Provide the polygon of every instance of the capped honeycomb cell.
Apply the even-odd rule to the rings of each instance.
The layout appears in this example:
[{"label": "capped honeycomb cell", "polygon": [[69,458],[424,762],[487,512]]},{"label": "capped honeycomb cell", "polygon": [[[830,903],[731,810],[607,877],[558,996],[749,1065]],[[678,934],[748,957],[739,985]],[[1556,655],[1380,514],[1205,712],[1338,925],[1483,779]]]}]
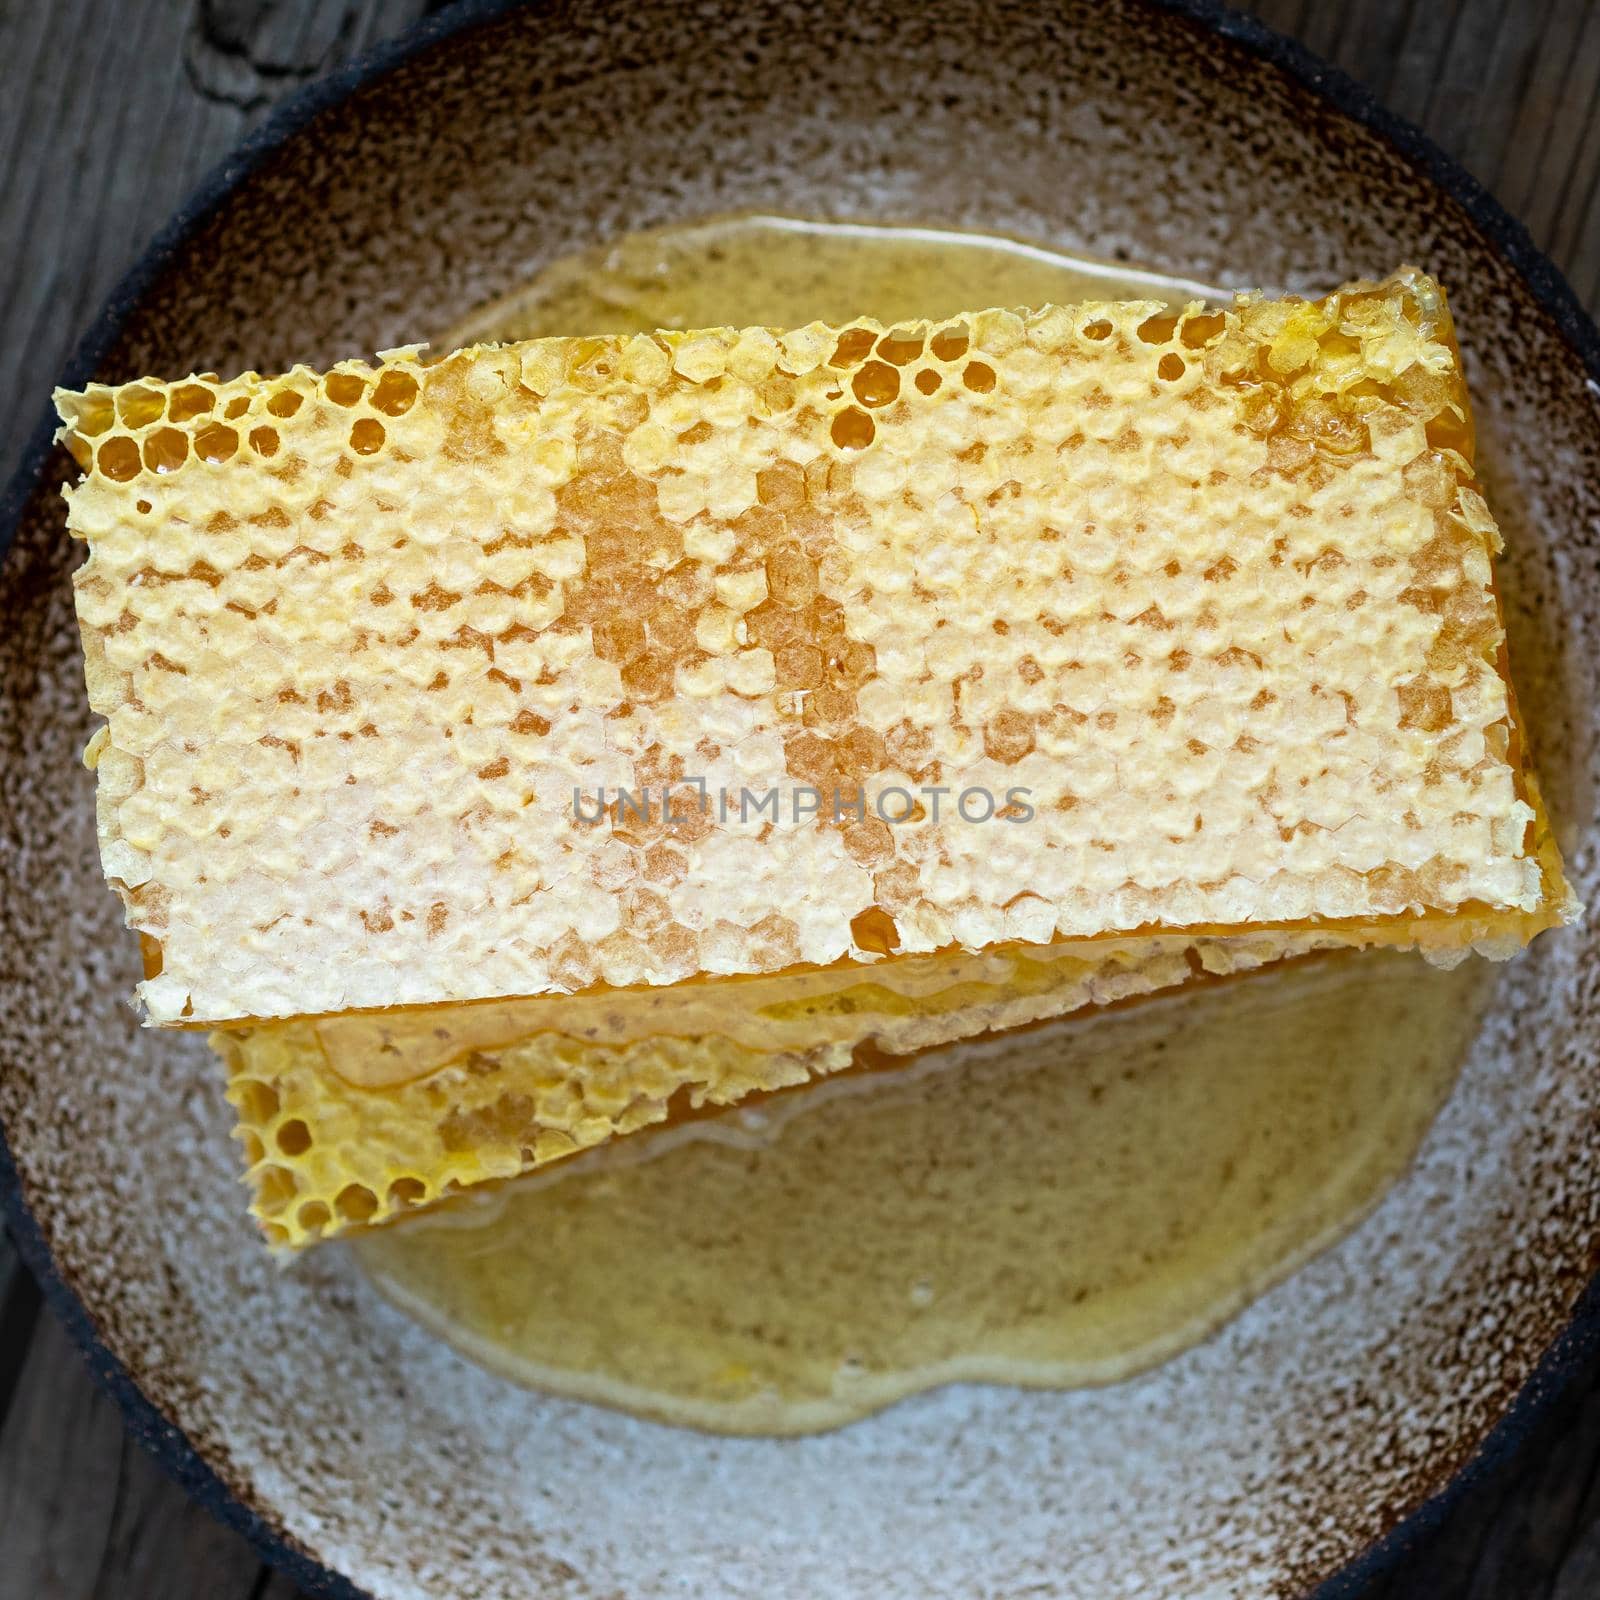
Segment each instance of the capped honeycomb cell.
[{"label": "capped honeycomb cell", "polygon": [[[1313,302],[1244,296],[1222,311],[1135,302],[972,313],[946,323],[701,331],[473,347],[426,366],[414,351],[271,378],[152,380],[57,397],[83,480],[68,492],[70,528],[90,546],[75,583],[92,703],[108,724],[95,746],[103,863],[151,957],[140,997],[152,1022],[232,1024],[366,1009],[568,994],[1131,935],[1223,936],[1271,927],[1450,949],[1515,946],[1573,911],[1523,767],[1490,571],[1499,536],[1474,476],[1470,411],[1443,293],[1408,270]],[[359,1182],[373,1202],[317,1191],[329,1226],[379,1217],[404,1173]]]}]

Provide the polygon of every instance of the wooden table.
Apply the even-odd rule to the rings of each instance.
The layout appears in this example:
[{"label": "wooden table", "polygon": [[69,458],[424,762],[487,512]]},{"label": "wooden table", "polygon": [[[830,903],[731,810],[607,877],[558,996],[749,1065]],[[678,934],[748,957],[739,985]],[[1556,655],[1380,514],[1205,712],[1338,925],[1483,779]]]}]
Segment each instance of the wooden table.
[{"label": "wooden table", "polygon": [[[115,279],[199,179],[282,96],[437,7],[428,0],[0,0],[0,482],[10,475],[56,372]],[[1531,230],[1593,312],[1600,307],[1600,5],[1586,0],[1263,0],[1249,9],[1348,70],[1465,163]],[[124,1433],[117,1409],[93,1387],[81,1361],[0,1234],[0,1600],[294,1600],[294,1587],[264,1567],[244,1542],[190,1504]],[[1600,1595],[1600,1362],[1544,1418],[1516,1457],[1490,1472],[1372,1596],[1375,1600],[1593,1600]]]}]

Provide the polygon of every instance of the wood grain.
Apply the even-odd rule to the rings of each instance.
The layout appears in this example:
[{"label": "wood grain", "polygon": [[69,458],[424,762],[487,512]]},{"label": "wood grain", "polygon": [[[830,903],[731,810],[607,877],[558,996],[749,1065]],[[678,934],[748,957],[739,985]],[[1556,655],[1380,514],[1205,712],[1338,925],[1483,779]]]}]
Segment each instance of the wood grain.
[{"label": "wood grain", "polygon": [[[100,302],[147,239],[214,163],[285,94],[434,8],[425,0],[0,0],[0,481],[10,475],[43,411],[48,388]],[[1592,312],[1600,305],[1600,7],[1589,0],[1264,0],[1249,9],[1357,77],[1466,164],[1550,250]],[[295,1600],[295,1589],[184,1497],[133,1444],[0,1234],[0,1600]],[[1600,1369],[1584,1376],[1541,1420],[1520,1452],[1484,1475],[1440,1526],[1373,1590],[1369,1600],[1593,1600],[1600,1595]]]},{"label": "wood grain", "polygon": [[425,0],[0,0],[0,178],[0,253],[9,281],[0,304],[0,483],[9,478],[28,436],[43,417],[51,383],[97,309],[144,244],[206,174],[284,94],[408,25],[429,8]]}]

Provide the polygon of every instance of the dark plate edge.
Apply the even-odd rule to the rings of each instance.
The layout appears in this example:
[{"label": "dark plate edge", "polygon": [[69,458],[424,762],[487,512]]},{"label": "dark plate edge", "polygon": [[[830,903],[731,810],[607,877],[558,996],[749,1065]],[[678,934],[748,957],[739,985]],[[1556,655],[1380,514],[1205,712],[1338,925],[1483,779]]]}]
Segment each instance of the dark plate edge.
[{"label": "dark plate edge", "polygon": [[[98,1386],[120,1407],[130,1431],[184,1491],[225,1525],[242,1534],[261,1557],[319,1600],[372,1600],[372,1596],[310,1555],[294,1536],[251,1509],[105,1346],[99,1327],[62,1272],[25,1197],[22,1180],[0,1125],[0,1217],[51,1308],[82,1352]],[[1592,383],[1600,384],[1600,332],[1554,263],[1534,243],[1527,231],[1479,182],[1417,127],[1386,108],[1369,90],[1295,41],[1217,0],[1138,0],[1199,24],[1265,60],[1389,142],[1455,200],[1500,250],[1581,360]],[[212,170],[119,281],[72,354],[57,383],[66,388],[86,384],[122,329],[127,311],[192,235],[215,215],[240,181],[322,112],[401,63],[463,30],[511,10],[539,8],[542,0],[455,0],[454,4],[293,93]],[[1600,1281],[1590,1280],[1567,1323],[1464,1468],[1345,1566],[1308,1593],[1305,1600],[1355,1600],[1437,1527],[1468,1487],[1512,1455],[1600,1345]],[[0,500],[0,563],[51,454],[58,419],[47,405]]]}]

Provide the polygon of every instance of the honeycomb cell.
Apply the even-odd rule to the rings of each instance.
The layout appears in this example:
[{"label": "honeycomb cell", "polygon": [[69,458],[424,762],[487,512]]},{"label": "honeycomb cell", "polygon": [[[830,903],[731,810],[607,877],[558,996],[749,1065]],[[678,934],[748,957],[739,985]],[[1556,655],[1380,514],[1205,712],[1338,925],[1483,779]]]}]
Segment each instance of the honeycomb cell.
[{"label": "honeycomb cell", "polygon": [[332,403],[344,407],[353,406],[361,400],[366,390],[366,380],[352,372],[336,372],[328,375],[323,382],[324,392]]},{"label": "honeycomb cell", "polygon": [[283,1211],[296,1196],[298,1189],[296,1177],[291,1168],[270,1164],[257,1169],[253,1175],[258,1205],[263,1214],[270,1216]]},{"label": "honeycomb cell", "polygon": [[842,368],[852,367],[866,359],[873,349],[878,337],[873,329],[856,327],[847,329],[839,335],[829,362],[831,366]]},{"label": "honeycomb cell", "polygon": [[305,1154],[312,1146],[312,1134],[305,1122],[299,1119],[292,1119],[283,1123],[276,1132],[275,1139],[279,1151],[291,1158],[297,1158]]},{"label": "honeycomb cell", "polygon": [[137,476],[143,466],[138,445],[131,439],[122,434],[106,440],[100,445],[95,460],[98,471],[115,482],[127,482]]},{"label": "honeycomb cell", "polygon": [[891,403],[898,397],[900,389],[900,374],[894,367],[884,362],[875,360],[866,362],[854,374],[851,385],[853,393],[860,404],[866,407],[880,407]]},{"label": "honeycomb cell", "polygon": [[1149,317],[1140,323],[1137,329],[1137,337],[1143,342],[1149,344],[1165,344],[1171,341],[1178,325],[1178,314],[1171,312],[1160,312]]},{"label": "honeycomb cell", "polygon": [[1186,347],[1196,350],[1203,349],[1220,337],[1226,326],[1226,315],[1220,312],[1212,313],[1198,313],[1185,316],[1180,325],[1180,340]]},{"label": "honeycomb cell", "polygon": [[886,333],[877,341],[875,352],[881,360],[895,366],[904,367],[920,358],[925,348],[925,340],[920,332],[896,328]]},{"label": "honeycomb cell", "polygon": [[221,423],[210,423],[203,427],[194,435],[193,446],[196,456],[209,463],[219,465],[228,462],[237,451],[239,442],[237,431]]},{"label": "honeycomb cell", "polygon": [[594,624],[591,631],[592,642],[597,655],[602,659],[620,664],[631,660],[643,654],[647,642],[644,622],[638,616],[625,615],[602,618]]},{"label": "honeycomb cell", "polygon": [[636,700],[649,701],[664,699],[673,693],[675,685],[674,664],[666,652],[647,650],[625,661],[621,670],[621,680],[624,692]]},{"label": "honeycomb cell", "polygon": [[188,383],[177,386],[169,397],[166,412],[168,420],[174,424],[182,424],[211,411],[216,403],[216,392],[207,385],[196,383]]},{"label": "honeycomb cell", "polygon": [[340,1190],[335,1199],[334,1207],[339,1217],[347,1223],[361,1223],[370,1220],[380,1207],[377,1196],[363,1185],[351,1184]]},{"label": "honeycomb cell", "polygon": [[1396,691],[1400,705],[1399,727],[1428,733],[1443,732],[1453,721],[1452,695],[1447,685],[1424,677],[1399,685]]},{"label": "honeycomb cell", "polygon": [[104,394],[90,393],[83,396],[74,414],[72,434],[83,440],[90,440],[102,434],[116,422],[116,409],[110,398]]},{"label": "honeycomb cell", "polygon": [[856,948],[868,953],[880,955],[890,955],[900,948],[899,931],[892,916],[880,907],[873,904],[859,913],[851,922],[852,939]]},{"label": "honeycomb cell", "polygon": [[410,373],[399,370],[389,369],[381,374],[375,387],[372,402],[373,408],[391,417],[403,416],[415,402],[419,391],[418,383]]},{"label": "honeycomb cell", "polygon": [[175,471],[184,464],[188,456],[189,444],[187,435],[179,429],[171,426],[157,429],[145,437],[143,451],[144,464],[151,470],[162,474]]},{"label": "honeycomb cell", "polygon": [[353,423],[349,438],[351,448],[359,455],[370,456],[382,451],[387,435],[383,424],[373,417],[361,417]]},{"label": "honeycomb cell", "polygon": [[798,543],[786,542],[771,550],[767,556],[765,566],[767,592],[777,605],[793,610],[802,609],[811,605],[816,598],[818,590],[818,576],[815,563]]},{"label": "honeycomb cell", "polygon": [[124,427],[138,429],[157,421],[165,414],[166,396],[164,392],[145,384],[136,383],[118,389],[116,399],[116,414]]},{"label": "honeycomb cell", "polygon": [[838,412],[831,425],[830,432],[833,443],[841,449],[852,450],[864,449],[872,443],[876,433],[876,428],[869,413],[857,407],[851,407]]},{"label": "honeycomb cell", "polygon": [[268,1082],[246,1076],[235,1079],[231,1087],[232,1096],[241,1116],[247,1124],[260,1128],[270,1125],[279,1114],[280,1104],[278,1095]]},{"label": "honeycomb cell", "polygon": [[984,751],[991,759],[1008,766],[1014,765],[1033,752],[1035,745],[1034,729],[1030,717],[1016,710],[1007,708],[997,712],[984,729]]}]

